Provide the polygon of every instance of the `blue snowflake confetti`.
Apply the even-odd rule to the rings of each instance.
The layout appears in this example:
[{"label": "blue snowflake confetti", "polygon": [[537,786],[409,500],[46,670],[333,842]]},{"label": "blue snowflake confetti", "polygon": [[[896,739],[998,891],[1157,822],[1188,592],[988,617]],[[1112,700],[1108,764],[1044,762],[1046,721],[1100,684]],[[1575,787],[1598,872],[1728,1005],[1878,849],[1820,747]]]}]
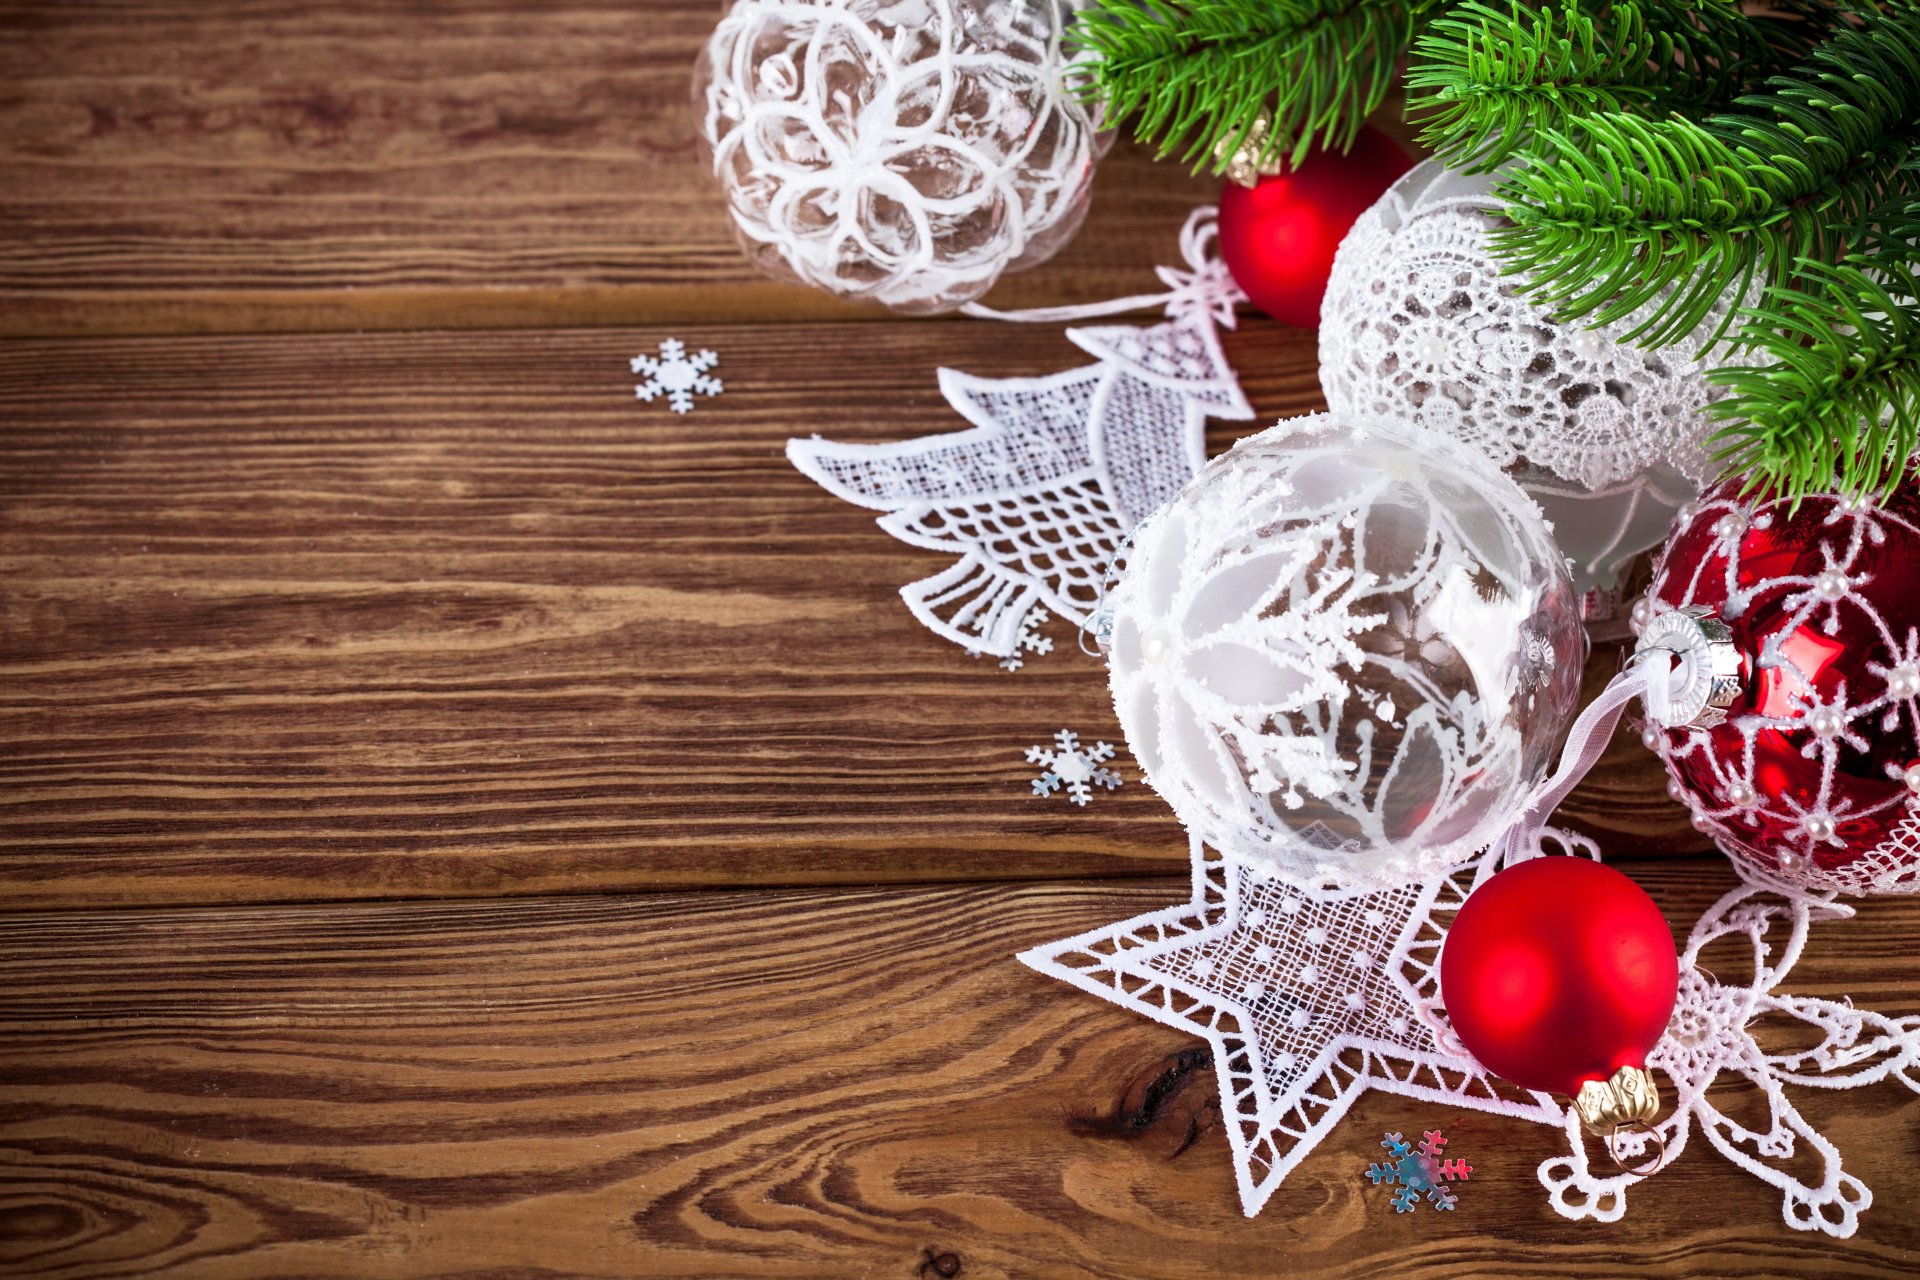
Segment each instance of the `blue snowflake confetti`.
[{"label": "blue snowflake confetti", "polygon": [[1452,1211],[1458,1200],[1444,1183],[1468,1181],[1473,1169],[1464,1160],[1444,1158],[1446,1139],[1442,1131],[1425,1131],[1418,1149],[1403,1140],[1400,1133],[1386,1133],[1381,1144],[1392,1156],[1389,1161],[1369,1165],[1366,1174],[1373,1184],[1397,1186],[1392,1202],[1397,1213],[1414,1211],[1423,1195],[1437,1211]]}]

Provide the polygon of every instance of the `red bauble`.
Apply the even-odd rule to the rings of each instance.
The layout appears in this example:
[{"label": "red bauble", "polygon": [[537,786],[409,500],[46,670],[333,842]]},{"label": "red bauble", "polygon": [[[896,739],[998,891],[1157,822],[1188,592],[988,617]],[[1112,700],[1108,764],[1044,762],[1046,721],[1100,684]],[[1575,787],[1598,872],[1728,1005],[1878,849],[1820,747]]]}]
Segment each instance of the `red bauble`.
[{"label": "red bauble", "polygon": [[1307,328],[1318,327],[1321,303],[1337,248],[1355,220],[1412,164],[1411,158],[1383,132],[1364,126],[1347,152],[1316,151],[1287,173],[1264,177],[1251,190],[1229,180],[1219,201],[1218,226],[1220,253],[1234,280],[1258,309],[1285,323]]},{"label": "red bauble", "polygon": [[1528,1089],[1572,1095],[1587,1081],[1609,1081],[1621,1067],[1640,1067],[1668,1025],[1678,989],[1678,962],[1672,936],[1658,907],[1630,878],[1609,867],[1577,856],[1544,856],[1517,863],[1491,877],[1470,894],[1448,930],[1440,958],[1441,994],[1449,1019],[1462,1044],[1490,1071]]},{"label": "red bauble", "polygon": [[1637,614],[1644,631],[1670,609],[1707,609],[1727,626],[1738,661],[1738,692],[1721,721],[1650,729],[1646,736],[1670,769],[1673,792],[1727,854],[1795,885],[1856,893],[1920,891],[1920,573],[1920,482],[1912,475],[1883,507],[1853,504],[1832,495],[1808,498],[1795,510],[1785,501],[1742,501],[1732,482],[1711,492],[1684,515],[1656,567],[1651,594]]}]

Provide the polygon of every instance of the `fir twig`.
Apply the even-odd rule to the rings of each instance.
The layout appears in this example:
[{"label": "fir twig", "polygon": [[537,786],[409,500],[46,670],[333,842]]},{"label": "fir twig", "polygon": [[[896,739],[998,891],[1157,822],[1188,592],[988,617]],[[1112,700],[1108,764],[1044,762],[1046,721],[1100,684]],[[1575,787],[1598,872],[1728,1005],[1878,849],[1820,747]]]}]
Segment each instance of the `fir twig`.
[{"label": "fir twig", "polygon": [[1868,212],[1888,196],[1909,190],[1913,175],[1902,167],[1920,123],[1920,9],[1907,5],[1829,40],[1795,75],[1769,78],[1767,95],[1742,96],[1730,112],[1698,124],[1679,118],[1654,121],[1614,112],[1576,120],[1527,149],[1524,166],[1499,188],[1513,226],[1495,235],[1495,248],[1510,269],[1529,273],[1532,292],[1567,317],[1609,322],[1647,309],[1632,335],[1653,344],[1667,344],[1695,330],[1730,288],[1742,294],[1763,271],[1776,285],[1791,286],[1802,261],[1834,261],[1868,231]]},{"label": "fir twig", "polygon": [[1076,18],[1075,43],[1090,55],[1094,91],[1114,123],[1133,117],[1135,135],[1158,143],[1161,156],[1183,148],[1182,158],[1216,170],[1251,131],[1264,110],[1272,122],[1261,160],[1282,156],[1296,165],[1314,145],[1344,148],[1386,96],[1395,64],[1411,39],[1413,6],[1393,0],[1102,0]]},{"label": "fir twig", "polygon": [[1410,108],[1427,115],[1421,141],[1455,168],[1474,173],[1493,169],[1539,135],[1566,128],[1571,120],[1601,113],[1641,113],[1663,98],[1663,81],[1656,67],[1672,65],[1675,55],[1670,36],[1649,36],[1636,5],[1625,3],[1612,6],[1604,32],[1595,18],[1574,8],[1527,10],[1516,0],[1507,12],[1475,0],[1466,0],[1430,23],[1416,41],[1407,81]]},{"label": "fir twig", "polygon": [[1711,414],[1727,423],[1714,436],[1721,462],[1745,475],[1745,489],[1778,489],[1795,495],[1830,487],[1862,496],[1888,492],[1903,476],[1920,431],[1920,283],[1906,264],[1876,263],[1867,271],[1863,259],[1836,265],[1812,261],[1798,263],[1801,289],[1770,289],[1764,304],[1750,313],[1739,339],[1762,359],[1713,371],[1709,379],[1734,393],[1712,406]]}]

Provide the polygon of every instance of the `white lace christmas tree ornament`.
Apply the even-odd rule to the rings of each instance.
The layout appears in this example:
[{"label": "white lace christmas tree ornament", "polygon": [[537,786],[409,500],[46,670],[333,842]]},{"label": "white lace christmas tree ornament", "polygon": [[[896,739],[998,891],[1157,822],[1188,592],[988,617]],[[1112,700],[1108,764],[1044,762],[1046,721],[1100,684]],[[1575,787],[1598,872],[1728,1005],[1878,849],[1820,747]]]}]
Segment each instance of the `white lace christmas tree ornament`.
[{"label": "white lace christmas tree ornament", "polygon": [[1636,316],[1592,329],[1560,323],[1526,298],[1488,250],[1488,234],[1503,223],[1492,189],[1497,177],[1458,175],[1429,160],[1407,173],[1357,220],[1337,253],[1325,295],[1319,332],[1322,387],[1334,410],[1399,417],[1473,445],[1502,467],[1529,464],[1516,478],[1543,503],[1576,567],[1576,587],[1591,596],[1590,617],[1608,617],[1617,606],[1618,575],[1633,555],[1657,543],[1675,509],[1716,473],[1702,443],[1714,424],[1700,411],[1723,393],[1704,380],[1714,361],[1704,345],[1732,300],[1724,301],[1694,338],[1650,351],[1625,342]]},{"label": "white lace christmas tree ornament", "polygon": [[[1843,1002],[1788,994],[1777,990],[1803,952],[1812,920],[1851,916],[1851,908],[1783,886],[1769,886],[1757,879],[1725,895],[1695,924],[1682,960],[1679,996],[1667,1035],[1648,1057],[1648,1066],[1668,1076],[1673,1110],[1653,1127],[1667,1164],[1681,1156],[1696,1128],[1716,1152],[1782,1192],[1782,1216],[1790,1227],[1850,1238],[1873,1198],[1868,1186],[1844,1169],[1839,1149],[1798,1112],[1789,1089],[1850,1089],[1891,1081],[1920,1093],[1920,1017],[1890,1018]],[[1641,1179],[1608,1166],[1595,1170],[1576,1116],[1565,1121],[1571,1154],[1547,1160],[1538,1170],[1555,1210],[1566,1217],[1616,1221],[1625,1213],[1627,1189]],[[1709,1090],[1720,1080],[1758,1090],[1764,1102],[1764,1128],[1751,1128],[1720,1109]],[[1717,939],[1745,937],[1751,963],[1748,977],[1736,980],[1716,954],[1712,971],[1702,964],[1702,951]],[[1654,1140],[1647,1133],[1620,1132],[1621,1157],[1631,1166],[1650,1153]]]},{"label": "white lace christmas tree ornament", "polygon": [[1486,1075],[1471,1059],[1441,1046],[1437,966],[1445,925],[1480,873],[1472,866],[1448,876],[1371,892],[1332,891],[1225,859],[1196,840],[1192,847],[1192,901],[1027,951],[1018,958],[1030,967],[1165,1024],[1193,1032],[1210,1044],[1244,1212],[1251,1217],[1367,1090],[1553,1124],[1562,1122],[1562,1109],[1552,1098],[1515,1089]]},{"label": "white lace christmas tree ornament", "polygon": [[1164,304],[1169,319],[1149,327],[1105,326],[1068,329],[1067,337],[1098,362],[1045,377],[990,379],[940,369],[942,394],[975,428],[885,445],[846,444],[815,438],[789,440],[788,457],[798,469],[846,501],[886,512],[879,525],[903,542],[956,555],[951,567],[901,589],[908,607],[929,629],[966,649],[1012,657],[1031,609],[1040,604],[1079,627],[1100,601],[1110,563],[1133,526],[1171,497],[1205,460],[1204,427],[1208,416],[1245,420],[1253,414],[1220,347],[1217,323],[1231,323],[1237,291],[1207,250],[1212,238],[1211,210],[1201,210],[1181,236],[1190,271],[1161,270],[1169,293],[1062,312],[1021,313],[1013,319],[1071,318],[1099,311]]},{"label": "white lace christmas tree ornament", "polygon": [[1042,262],[1069,239],[1085,215],[1095,161],[1104,146],[1089,106],[1069,88],[1059,42],[1072,8],[1062,0],[736,0],[708,43],[695,80],[701,132],[726,195],[736,235],[754,264],[770,274],[913,313],[949,310],[986,292],[1003,272]]},{"label": "white lace christmas tree ornament", "polygon": [[1111,592],[1111,691],[1129,746],[1152,785],[1193,833],[1234,857],[1266,861],[1289,875],[1346,886],[1410,880],[1472,857],[1519,816],[1516,807],[1546,771],[1574,708],[1585,643],[1566,570],[1535,507],[1513,484],[1464,445],[1335,414],[1293,419],[1236,444],[1135,533],[1125,573]]}]

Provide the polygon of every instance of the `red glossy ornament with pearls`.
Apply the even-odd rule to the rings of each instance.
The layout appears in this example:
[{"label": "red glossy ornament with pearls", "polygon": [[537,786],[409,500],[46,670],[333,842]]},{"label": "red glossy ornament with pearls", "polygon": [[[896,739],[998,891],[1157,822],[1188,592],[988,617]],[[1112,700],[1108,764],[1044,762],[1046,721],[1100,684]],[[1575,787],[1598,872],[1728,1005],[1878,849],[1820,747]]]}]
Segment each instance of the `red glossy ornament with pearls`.
[{"label": "red glossy ornament with pearls", "polygon": [[1257,308],[1276,319],[1299,327],[1315,328],[1336,250],[1356,219],[1412,164],[1411,158],[1388,136],[1369,126],[1361,129],[1349,151],[1316,150],[1288,172],[1262,177],[1252,189],[1229,180],[1219,202],[1218,231],[1221,256],[1233,278]]},{"label": "red glossy ornament with pearls", "polygon": [[1678,961],[1672,935],[1658,907],[1629,877],[1610,867],[1577,856],[1544,856],[1517,863],[1492,876],[1469,895],[1448,930],[1440,958],[1441,994],[1450,1023],[1463,1045],[1490,1071],[1528,1089],[1576,1096],[1587,1082],[1608,1082],[1623,1068],[1644,1068],[1646,1056],[1666,1029],[1678,991]]},{"label": "red glossy ornament with pearls", "polygon": [[1738,693],[1717,714],[1681,724],[1650,726],[1645,738],[1669,767],[1672,793],[1693,811],[1694,821],[1730,856],[1795,885],[1864,894],[1920,891],[1920,485],[1912,474],[1884,505],[1853,503],[1834,495],[1815,495],[1800,503],[1742,500],[1734,483],[1711,491],[1684,515],[1656,567],[1651,594],[1635,615],[1643,630],[1663,613],[1686,609],[1724,624],[1737,664]]}]

